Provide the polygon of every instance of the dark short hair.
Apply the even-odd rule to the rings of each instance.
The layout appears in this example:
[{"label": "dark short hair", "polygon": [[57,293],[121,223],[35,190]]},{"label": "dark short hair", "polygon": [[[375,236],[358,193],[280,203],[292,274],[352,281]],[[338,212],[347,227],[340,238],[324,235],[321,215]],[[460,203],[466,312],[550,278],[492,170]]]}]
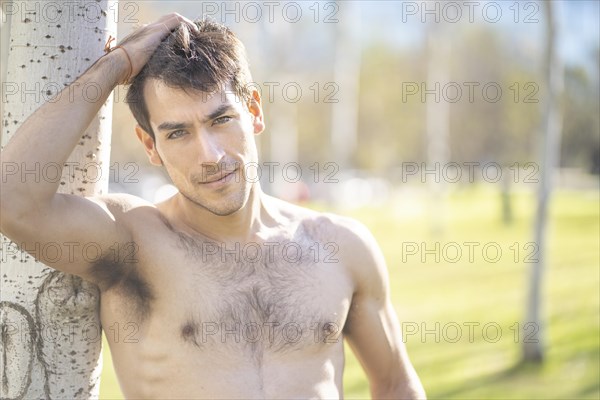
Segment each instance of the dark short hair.
[{"label": "dark short hair", "polygon": [[132,81],[125,99],[133,115],[140,126],[154,138],[154,133],[151,128],[147,106],[143,95],[144,85],[148,79],[156,79],[173,88],[186,90],[191,89],[213,94],[229,85],[237,97],[245,101],[250,100],[251,92],[248,85],[252,80],[244,47],[242,43],[229,28],[210,19],[193,21],[199,29],[196,33],[189,26],[183,23],[175,30],[160,44],[141,71]]}]

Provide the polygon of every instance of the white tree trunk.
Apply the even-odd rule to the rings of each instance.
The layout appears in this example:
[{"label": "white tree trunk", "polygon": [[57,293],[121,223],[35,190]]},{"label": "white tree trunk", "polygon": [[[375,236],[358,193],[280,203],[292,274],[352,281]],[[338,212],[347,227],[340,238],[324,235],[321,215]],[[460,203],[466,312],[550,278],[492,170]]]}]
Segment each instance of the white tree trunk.
[{"label": "white tree trunk", "polygon": [[334,81],[339,87],[339,95],[331,105],[331,141],[333,153],[341,170],[352,167],[352,159],[355,155],[358,138],[358,122],[361,58],[362,52],[360,42],[360,2],[338,2],[341,22],[336,24],[336,35],[334,69],[333,73]]},{"label": "white tree trunk", "polygon": [[[97,288],[74,276],[59,273],[34,260],[29,254],[19,251],[15,244],[1,236],[2,247],[0,310],[0,368],[1,374],[0,399],[60,398],[69,399],[98,397],[101,368],[101,330],[99,318],[99,298]],[[103,54],[104,44],[110,35],[116,36],[116,1],[68,1],[13,2],[3,9],[11,18],[10,42],[6,80],[2,85],[4,107],[2,145],[6,144],[23,121],[42,104],[58,94],[66,85],[72,82]],[[108,180],[112,101],[110,97],[81,138],[62,173],[60,192],[86,196],[107,192]],[[44,165],[26,166],[18,165],[17,172],[25,179],[57,179],[56,166]],[[49,244],[32,250],[37,254],[66,248]],[[96,88],[90,85],[86,93],[91,98],[97,96]],[[14,167],[2,164],[3,175]],[[40,140],[53,140],[40,131]]]},{"label": "white tree trunk", "polygon": [[[430,171],[439,171],[447,164],[450,156],[449,135],[449,121],[450,113],[448,101],[441,97],[439,88],[448,82],[448,66],[450,58],[449,44],[447,38],[447,33],[443,22],[433,22],[428,26],[427,35],[427,73],[426,90],[436,92],[425,96],[426,106],[427,166]],[[430,225],[432,233],[439,234],[443,233],[445,212],[444,207],[444,199],[446,192],[446,185],[443,179],[428,174],[427,183],[431,192],[431,201],[429,210]]]},{"label": "white tree trunk", "polygon": [[523,358],[528,361],[542,362],[544,355],[544,328],[541,316],[542,312],[541,291],[543,274],[546,263],[547,210],[552,190],[552,178],[557,163],[562,125],[562,114],[560,104],[560,97],[563,87],[563,67],[557,48],[557,41],[558,33],[556,5],[553,1],[543,2],[547,26],[546,41],[546,52],[544,62],[544,76],[548,93],[543,104],[543,124],[540,134],[540,184],[538,192],[537,209],[534,232],[535,242],[538,246],[538,260],[532,265],[530,278],[526,320],[523,327],[527,339],[523,344]]}]

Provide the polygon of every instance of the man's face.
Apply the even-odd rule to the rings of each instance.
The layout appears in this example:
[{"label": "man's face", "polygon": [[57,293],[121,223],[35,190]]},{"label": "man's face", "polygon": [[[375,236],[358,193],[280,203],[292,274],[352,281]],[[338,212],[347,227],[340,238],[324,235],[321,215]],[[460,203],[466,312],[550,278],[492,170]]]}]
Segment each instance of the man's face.
[{"label": "man's face", "polygon": [[162,81],[150,80],[145,84],[144,95],[150,119],[150,124],[155,134],[154,140],[140,128],[136,128],[138,136],[145,146],[151,162],[156,165],[163,165],[174,184],[187,199],[217,215],[229,215],[243,207],[248,199],[253,182],[246,179],[244,166],[251,162],[257,162],[257,154],[254,135],[261,133],[264,127],[259,95],[255,92],[252,102],[248,103],[238,98],[229,90],[211,95],[201,92],[185,91],[168,87]]}]

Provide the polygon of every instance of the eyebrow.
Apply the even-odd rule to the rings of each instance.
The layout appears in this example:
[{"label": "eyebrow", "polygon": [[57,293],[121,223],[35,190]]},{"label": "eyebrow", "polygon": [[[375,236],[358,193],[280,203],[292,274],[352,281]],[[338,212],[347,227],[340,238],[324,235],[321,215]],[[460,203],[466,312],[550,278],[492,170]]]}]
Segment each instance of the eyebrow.
[{"label": "eyebrow", "polygon": [[[160,131],[167,131],[183,129],[188,128],[191,124],[180,122],[176,122],[166,121],[162,123],[156,128]],[[204,123],[218,117],[228,111],[233,110],[233,107],[229,104],[221,104],[218,108],[211,112],[202,122]]]},{"label": "eyebrow", "polygon": [[223,104],[222,104],[216,109],[207,116],[203,122],[207,122],[213,119],[218,117],[223,114],[229,111],[233,110],[233,108],[231,104],[225,103]]},{"label": "eyebrow", "polygon": [[188,127],[189,125],[185,123],[177,122],[171,122],[167,121],[160,124],[157,128],[158,130],[162,131],[166,131],[184,129]]}]

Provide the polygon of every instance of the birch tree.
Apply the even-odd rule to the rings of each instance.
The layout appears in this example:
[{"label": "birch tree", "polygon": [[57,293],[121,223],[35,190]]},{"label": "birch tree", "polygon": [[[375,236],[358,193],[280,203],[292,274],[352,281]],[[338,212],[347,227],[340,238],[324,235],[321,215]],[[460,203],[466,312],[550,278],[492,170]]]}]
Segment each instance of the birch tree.
[{"label": "birch tree", "polygon": [[[427,162],[429,170],[438,170],[444,167],[448,162],[450,155],[449,137],[450,133],[449,121],[450,115],[449,105],[447,101],[438,98],[439,86],[448,81],[449,45],[447,38],[448,33],[443,22],[434,21],[427,26],[427,77],[426,86],[427,90],[435,90],[435,97],[426,97],[426,127],[427,149]],[[429,178],[428,185],[431,191],[430,220],[431,231],[435,234],[442,234],[444,226],[444,205],[446,186],[444,180]]]},{"label": "birch tree", "polygon": [[[98,397],[101,368],[101,330],[99,318],[99,294],[97,288],[77,277],[57,272],[36,261],[34,256],[43,253],[47,256],[59,251],[80,249],[94,244],[78,243],[52,243],[27,249],[31,255],[21,251],[18,245],[1,236],[0,350],[0,369],[2,376],[0,395],[1,399],[62,398],[69,399]],[[13,2],[4,4],[3,11],[11,20],[7,73],[2,85],[4,112],[2,124],[2,146],[9,142],[21,123],[42,104],[59,96],[69,96],[69,89],[61,92],[103,54],[104,45],[110,35],[116,36],[116,1],[104,0]],[[21,179],[60,180],[60,192],[85,196],[97,195],[107,191],[108,179],[112,101],[110,97],[81,138],[66,165],[17,165],[2,162],[2,175],[19,174]],[[80,88],[90,100],[99,95],[99,86],[90,85]],[[41,140],[49,140],[40,133]]]},{"label": "birch tree", "polygon": [[335,24],[336,29],[335,58],[333,69],[334,82],[340,87],[340,96],[338,101],[331,104],[331,142],[334,156],[342,170],[352,166],[358,140],[358,131],[359,87],[361,63],[360,28],[360,2],[337,2],[340,8],[340,20],[345,22]]},{"label": "birch tree", "polygon": [[523,358],[527,361],[541,362],[544,357],[544,328],[541,316],[542,312],[541,291],[543,274],[547,264],[546,258],[547,222],[548,207],[552,190],[552,180],[554,171],[557,164],[562,123],[562,115],[559,101],[563,86],[563,66],[557,50],[558,25],[557,20],[556,5],[553,1],[543,2],[547,26],[544,65],[544,76],[547,95],[543,103],[542,124],[539,143],[540,161],[540,182],[538,193],[534,232],[535,242],[538,246],[538,257],[536,262],[532,264],[529,288],[526,320],[524,324],[524,335],[527,339],[523,343]]}]

